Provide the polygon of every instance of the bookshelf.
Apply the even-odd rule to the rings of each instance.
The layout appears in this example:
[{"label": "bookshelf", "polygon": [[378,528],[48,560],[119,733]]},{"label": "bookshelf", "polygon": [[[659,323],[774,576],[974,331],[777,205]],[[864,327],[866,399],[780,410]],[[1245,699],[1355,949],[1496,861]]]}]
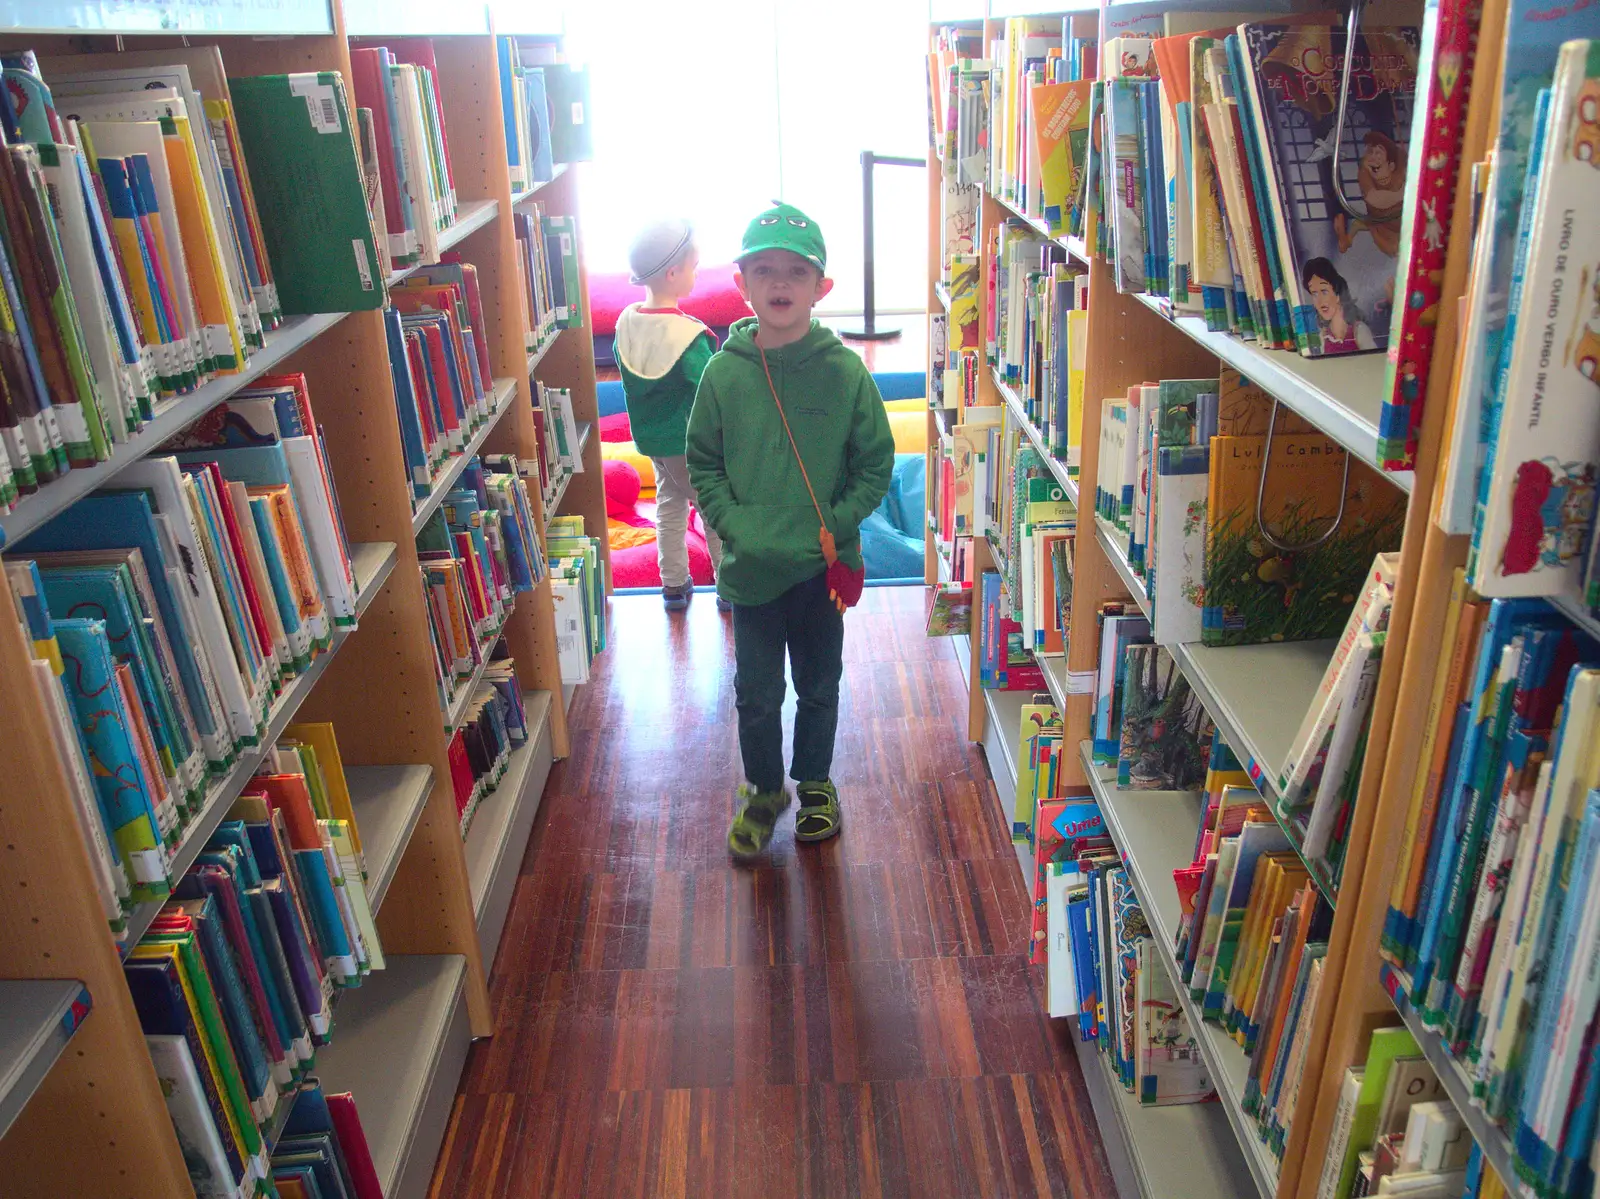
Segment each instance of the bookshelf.
[{"label": "bookshelf", "polygon": [[31,495],[19,499],[11,513],[0,516],[0,550],[39,527],[89,493],[111,483],[120,471],[151,453],[169,438],[263,375],[274,370],[317,337],[337,325],[345,313],[288,317],[280,328],[266,335],[265,344],[238,374],[220,377],[170,402],[104,462],[74,470]]},{"label": "bookshelf", "polygon": [[6,1132],[72,1038],[87,1011],[74,1010],[91,1002],[85,988],[75,980],[14,980],[0,983],[0,1138]]},{"label": "bookshelf", "polygon": [[[286,319],[238,374],[218,378],[168,403],[106,462],[69,472],[0,516],[0,551],[18,541],[266,372],[303,372],[323,429],[359,588],[358,627],[334,633],[330,647],[275,700],[262,748],[294,721],[333,722],[364,847],[369,895],[389,966],[339,997],[333,1041],[318,1053],[317,1073],[329,1091],[353,1091],[386,1196],[425,1195],[470,1040],[496,1032],[486,981],[551,762],[571,752],[548,580],[518,598],[503,627],[525,696],[530,737],[461,831],[436,687],[414,536],[477,451],[537,456],[532,380],[570,389],[583,430],[583,465],[556,504],[605,544],[605,523],[590,332],[586,325],[551,332],[530,349],[511,213],[536,198],[548,214],[577,214],[581,172],[565,166],[532,194],[511,195],[493,29],[483,8],[297,0],[270,8],[236,1],[217,5],[131,3],[108,11],[56,3],[9,6],[0,16],[3,47],[58,55],[171,45],[174,34],[220,46],[229,75],[336,70],[351,80],[349,51],[356,37],[432,36],[458,203],[457,219],[439,240],[478,268],[495,394],[493,413],[415,512],[407,479],[381,313],[324,313]],[[8,1196],[189,1196],[189,1177],[103,913],[45,714],[31,687],[0,687],[0,878],[0,1163]],[[192,862],[265,753],[258,747],[212,784],[202,815],[188,826],[174,871]],[[25,678],[33,651],[14,621],[0,621],[0,678]],[[160,908],[153,903],[128,914],[130,933],[145,930]],[[550,523],[535,486],[529,493],[540,533]],[[290,1111],[284,1102],[264,1135],[273,1143]],[[580,304],[588,312],[587,278],[580,271]]]},{"label": "bookshelf", "polygon": [[[1363,1061],[1371,1029],[1406,1018],[1379,977],[1378,943],[1417,762],[1420,727],[1400,714],[1425,712],[1441,648],[1432,632],[1442,626],[1452,568],[1466,562],[1467,538],[1442,534],[1430,517],[1452,399],[1459,298],[1466,282],[1472,239],[1461,234],[1450,240],[1416,468],[1383,477],[1408,497],[1400,571],[1325,964],[1323,997],[1313,1020],[1298,1109],[1280,1160],[1266,1152],[1242,1106],[1244,1055],[1216,1025],[1204,1025],[1204,1049],[1219,1087],[1225,1121],[1198,1119],[1184,1132],[1160,1133],[1118,1110],[1119,1086],[1101,1091],[1085,1054],[1085,1072],[1107,1146],[1131,1146],[1130,1161],[1163,1156],[1234,1163],[1239,1174],[1214,1170],[1226,1194],[1314,1199],[1345,1068]],[[1100,399],[1147,380],[1214,376],[1221,364],[1234,367],[1364,462],[1374,463],[1385,366],[1381,353],[1314,361],[1207,331],[1199,319],[1173,317],[1160,299],[1120,294],[1108,264],[1088,258],[1081,238],[1056,238],[1088,276],[1089,300],[1079,481],[1089,490],[1098,472]],[[1274,767],[1281,762],[1322,676],[1331,642],[1229,647],[1179,646],[1173,657],[1236,752]],[[1120,791],[1087,752],[1062,756],[1062,793],[1096,796],[1170,971],[1177,902],[1170,871],[1189,862],[1198,815],[1192,795]],[[1093,630],[1098,606],[1110,598],[1131,600],[1148,615],[1150,602],[1114,536],[1080,506],[1080,532],[1074,548],[1072,628]],[[955,649],[969,682],[968,739],[984,746],[1003,809],[1009,811],[1021,700],[983,692],[971,643],[957,637]],[[1080,8],[989,2],[984,13],[931,11],[929,35],[950,24],[981,32],[984,46],[1000,36],[1007,16],[1066,18],[1077,36],[1102,36],[1108,19],[1165,11],[1155,4],[1112,2]],[[1087,739],[1099,648],[1093,636],[1069,638],[1065,654],[1039,658],[1047,689],[1063,714],[1068,746]],[[1504,3],[1484,7],[1461,162],[1480,162],[1492,140],[1490,97],[1497,91]],[[949,298],[942,284],[941,163],[937,146],[928,149],[928,318],[948,311]],[[1018,394],[992,369],[979,369],[975,406],[1008,408],[1058,480],[1067,481]],[[991,230],[1016,219],[1048,238],[1044,224],[986,190],[973,237],[984,280]],[[1189,1191],[1137,1170],[1117,1176],[1123,1199]],[[949,579],[949,566],[928,537],[925,581]],[[1385,9],[1385,21],[1417,23],[1423,5],[1401,3]],[[973,578],[995,566],[989,544],[973,538]],[[1471,212],[1470,170],[1463,168],[1456,194],[1456,214]],[[944,414],[929,412],[930,444],[947,430]],[[988,328],[990,297],[979,287],[980,328]],[[1592,633],[1598,626],[1572,605],[1561,607]],[[1238,5],[1194,3],[1184,9],[1235,12]],[[1311,870],[1319,889],[1336,899],[1325,873]],[[1490,1159],[1504,1165],[1504,1148],[1485,1143]],[[1270,802],[1274,787],[1264,773],[1259,787]],[[1498,1130],[1474,1127],[1481,1140]]]},{"label": "bookshelf", "polygon": [[[1094,764],[1089,743],[1080,744],[1080,761],[1114,842],[1126,861],[1165,968],[1177,979],[1178,967],[1172,952],[1179,914],[1176,894],[1167,882],[1172,869],[1187,865],[1192,856],[1194,831],[1199,819],[1199,798],[1192,792],[1123,792],[1116,787],[1116,771]],[[1260,1143],[1253,1121],[1245,1114],[1244,1101],[1247,1060],[1241,1047],[1217,1025],[1203,1022],[1186,988],[1180,986],[1176,991],[1193,1028],[1201,1029],[1200,1046],[1229,1124],[1255,1193],[1265,1197],[1276,1194],[1277,1168]],[[1251,1189],[1243,1188],[1233,1193],[1250,1195]]]}]

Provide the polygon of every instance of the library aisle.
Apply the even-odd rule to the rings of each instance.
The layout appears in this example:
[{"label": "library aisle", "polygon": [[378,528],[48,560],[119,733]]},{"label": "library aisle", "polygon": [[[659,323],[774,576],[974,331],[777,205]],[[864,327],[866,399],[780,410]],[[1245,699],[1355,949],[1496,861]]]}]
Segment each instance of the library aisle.
[{"label": "library aisle", "polygon": [[553,769],[489,982],[498,1035],[474,1045],[430,1193],[435,1199],[556,1194],[730,1196],[1103,1196],[1115,1193],[1080,1069],[1062,1022],[1050,1023],[1042,1006],[1042,972],[1026,964],[1029,904],[976,747],[964,739],[968,693],[947,641],[925,637],[922,590],[874,588],[848,617],[839,743],[834,772],[846,807],[844,836],[819,846],[796,848],[789,815],[757,869],[732,867],[724,844],[739,763],[733,705],[731,628],[702,594],[682,619],[667,618],[655,597],[617,597],[612,644],[570,710],[573,756]]}]

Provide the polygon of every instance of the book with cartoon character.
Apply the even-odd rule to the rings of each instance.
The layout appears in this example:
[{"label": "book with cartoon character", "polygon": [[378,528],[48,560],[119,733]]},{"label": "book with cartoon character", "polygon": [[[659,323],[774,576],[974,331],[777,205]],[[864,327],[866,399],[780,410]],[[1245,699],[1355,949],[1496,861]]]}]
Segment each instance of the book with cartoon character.
[{"label": "book with cartoon character", "polygon": [[1290,299],[1296,344],[1308,358],[1380,349],[1387,344],[1401,234],[1401,218],[1408,166],[1406,148],[1416,84],[1419,32],[1414,27],[1372,28],[1359,31],[1343,134],[1335,141],[1346,33],[1342,25],[1241,24],[1240,29],[1250,107],[1263,149],[1284,287]]},{"label": "book with cartoon character", "polygon": [[1486,466],[1489,476],[1468,567],[1471,584],[1483,597],[1558,596],[1581,602],[1600,468],[1600,229],[1591,210],[1600,188],[1600,41],[1576,40],[1561,47],[1542,144],[1532,149],[1540,157],[1522,282],[1520,315],[1500,390],[1498,431]]}]

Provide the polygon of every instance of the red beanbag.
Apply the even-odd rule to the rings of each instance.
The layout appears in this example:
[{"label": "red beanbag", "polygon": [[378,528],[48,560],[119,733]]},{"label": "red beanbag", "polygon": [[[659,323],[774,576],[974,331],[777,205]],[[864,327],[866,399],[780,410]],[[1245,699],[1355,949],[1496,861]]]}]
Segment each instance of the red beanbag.
[{"label": "red beanbag", "polygon": [[598,424],[602,442],[613,443],[627,442],[632,440],[631,426],[629,415],[625,412],[599,417]]},{"label": "red beanbag", "polygon": [[607,460],[602,463],[604,489],[608,516],[634,523],[637,516],[635,508],[640,496],[641,484],[639,473],[631,463],[617,460]]}]

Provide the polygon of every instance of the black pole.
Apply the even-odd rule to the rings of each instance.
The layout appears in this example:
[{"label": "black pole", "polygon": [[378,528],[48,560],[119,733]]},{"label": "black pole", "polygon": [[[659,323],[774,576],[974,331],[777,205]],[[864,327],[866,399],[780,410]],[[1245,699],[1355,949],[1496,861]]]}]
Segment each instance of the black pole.
[{"label": "black pole", "polygon": [[859,330],[841,330],[839,336],[852,340],[875,341],[898,338],[902,332],[898,329],[878,329],[876,325],[875,294],[875,258],[873,169],[876,164],[925,167],[925,160],[906,157],[880,156],[871,151],[862,151],[861,156],[863,188],[863,255],[864,327]]}]

